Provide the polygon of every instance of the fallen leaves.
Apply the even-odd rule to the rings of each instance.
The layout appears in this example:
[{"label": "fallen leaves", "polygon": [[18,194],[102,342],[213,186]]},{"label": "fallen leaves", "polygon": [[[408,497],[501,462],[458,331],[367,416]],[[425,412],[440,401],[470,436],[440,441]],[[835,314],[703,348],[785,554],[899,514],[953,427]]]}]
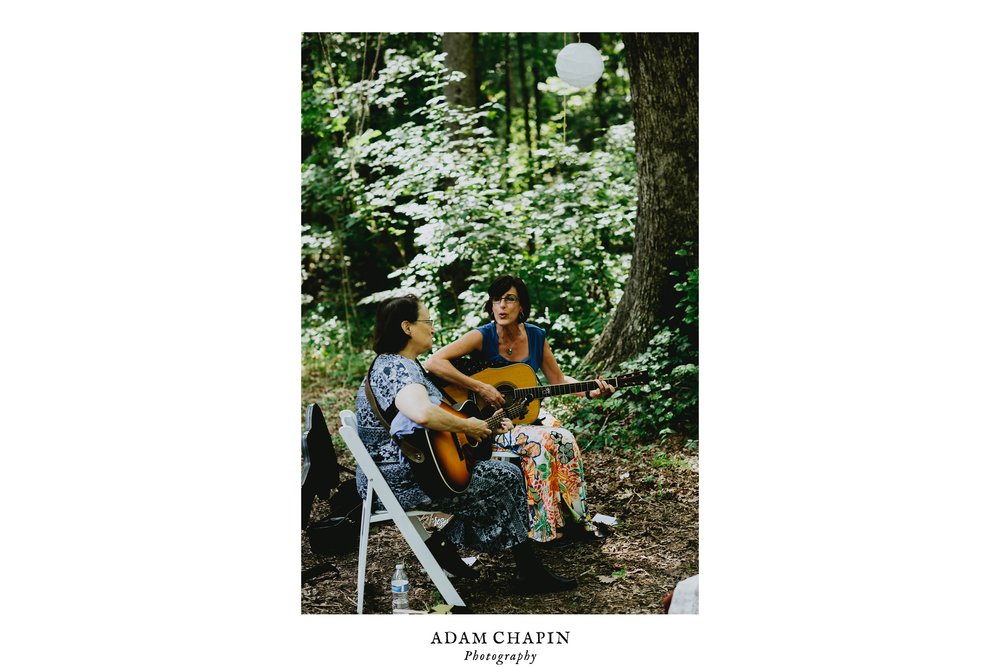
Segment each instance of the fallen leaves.
[{"label": "fallen leaves", "polygon": [[[641,453],[591,449],[584,453],[589,507],[594,516],[601,512],[618,519],[614,532],[600,542],[534,544],[541,560],[555,573],[577,576],[579,588],[565,593],[525,597],[514,594],[509,587],[514,564],[510,553],[480,554],[480,580],[454,582],[464,600],[479,614],[663,614],[662,599],[677,583],[699,571],[698,536],[699,520],[697,463],[690,468],[648,465],[656,451]],[[330,560],[340,569],[340,576],[330,574],[314,579],[302,588],[301,607],[302,614],[355,613],[357,551],[331,559],[310,554],[307,539],[302,542],[302,569]],[[365,614],[391,614],[389,579],[398,558],[416,563],[394,525],[374,525],[369,542]],[[434,614],[453,613],[443,601],[425,573],[418,570],[410,572],[411,586],[410,607]],[[652,484],[639,481],[650,475],[656,475]],[[462,550],[462,555],[474,555],[471,550]]]}]

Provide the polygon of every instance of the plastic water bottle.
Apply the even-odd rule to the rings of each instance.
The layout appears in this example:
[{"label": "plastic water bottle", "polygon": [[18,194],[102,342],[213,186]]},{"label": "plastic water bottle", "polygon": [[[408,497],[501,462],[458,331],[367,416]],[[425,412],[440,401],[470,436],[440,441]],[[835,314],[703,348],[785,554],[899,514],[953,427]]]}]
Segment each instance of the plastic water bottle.
[{"label": "plastic water bottle", "polygon": [[391,584],[392,596],[392,607],[393,613],[408,613],[409,609],[408,600],[409,585],[408,576],[402,563],[396,565],[395,571],[392,576]]}]

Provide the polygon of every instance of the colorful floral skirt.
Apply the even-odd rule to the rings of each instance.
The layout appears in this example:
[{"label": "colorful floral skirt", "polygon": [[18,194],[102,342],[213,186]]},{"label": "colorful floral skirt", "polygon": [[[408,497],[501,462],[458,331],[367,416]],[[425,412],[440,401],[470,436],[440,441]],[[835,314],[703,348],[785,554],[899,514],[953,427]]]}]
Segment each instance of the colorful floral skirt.
[{"label": "colorful floral skirt", "polygon": [[561,536],[561,528],[570,522],[581,524],[587,531],[594,530],[587,512],[586,489],[581,453],[573,433],[562,427],[560,421],[545,410],[540,410],[542,425],[518,425],[511,431],[497,437],[497,447],[519,453],[527,482],[529,537],[540,542],[548,542]]}]

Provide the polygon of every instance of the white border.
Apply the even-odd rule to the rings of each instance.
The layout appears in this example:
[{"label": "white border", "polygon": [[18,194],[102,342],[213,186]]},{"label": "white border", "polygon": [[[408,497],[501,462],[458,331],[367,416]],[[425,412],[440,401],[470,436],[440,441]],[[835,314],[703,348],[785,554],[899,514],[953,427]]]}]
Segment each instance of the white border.
[{"label": "white border", "polygon": [[[977,4],[957,2],[946,7],[853,3],[824,8],[784,2],[627,15],[641,29],[698,30],[701,36],[702,423],[701,553],[703,600],[700,617],[454,617],[439,626],[571,629],[574,642],[558,649],[558,664],[603,665],[632,661],[789,665],[973,662],[987,651],[989,611],[998,591],[992,535],[996,453],[993,423],[998,332],[994,321],[996,274],[997,43]],[[97,657],[105,664],[344,662],[344,651],[388,661],[453,664],[438,648],[421,648],[430,618],[301,617],[298,584],[296,462],[287,454],[298,429],[298,82],[298,30],[341,29],[342,8],[323,3],[282,16],[259,7],[183,5],[146,9],[110,4],[21,10],[0,48],[6,90],[0,277],[5,287],[3,502],[8,549],[3,576],[10,651],[42,665]],[[560,6],[545,27],[588,21]],[[615,24],[605,5],[593,25]],[[419,8],[426,20],[451,15]]]}]

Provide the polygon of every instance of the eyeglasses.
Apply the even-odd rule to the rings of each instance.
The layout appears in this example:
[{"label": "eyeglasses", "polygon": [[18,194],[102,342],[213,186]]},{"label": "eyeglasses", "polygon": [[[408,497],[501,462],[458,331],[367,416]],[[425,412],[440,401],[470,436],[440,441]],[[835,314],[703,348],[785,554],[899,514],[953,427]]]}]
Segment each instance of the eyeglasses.
[{"label": "eyeglasses", "polygon": [[506,295],[501,297],[491,299],[493,304],[499,304],[502,300],[508,304],[513,304],[519,301],[518,297],[513,295]]},{"label": "eyeglasses", "polygon": [[434,319],[417,319],[416,322],[425,322],[432,326],[434,325]]}]

